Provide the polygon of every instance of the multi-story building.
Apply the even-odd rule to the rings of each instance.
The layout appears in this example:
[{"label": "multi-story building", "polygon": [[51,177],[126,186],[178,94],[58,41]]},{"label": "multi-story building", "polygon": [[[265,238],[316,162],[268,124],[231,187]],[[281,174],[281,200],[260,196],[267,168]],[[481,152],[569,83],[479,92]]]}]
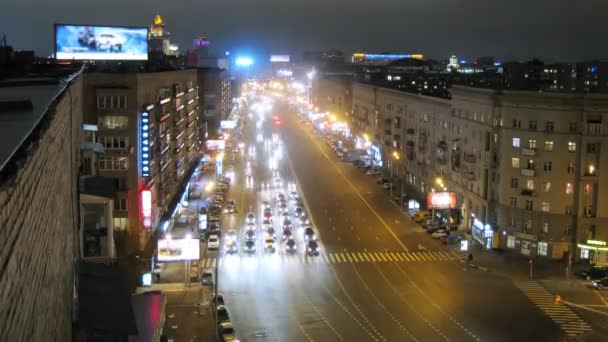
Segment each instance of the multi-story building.
[{"label": "multi-story building", "polygon": [[98,176],[113,179],[116,190],[114,198],[113,226],[116,233],[127,232],[121,244],[117,236],[117,247],[123,247],[122,251],[140,250],[149,236],[146,232],[154,228],[175,210],[196,163],[198,154],[199,110],[198,105],[199,93],[196,70],[178,70],[176,71],[137,73],[88,73],[84,75],[84,124],[92,126],[96,132],[92,137],[103,147],[103,151],[90,152],[83,157],[83,169],[86,177]]},{"label": "multi-story building", "polygon": [[[207,138],[212,139],[218,136],[218,130],[221,120],[226,120],[231,112],[232,106],[232,82],[228,70],[219,68],[198,68],[197,73],[198,81],[200,85],[199,90],[201,113],[201,119],[204,123],[204,132],[201,131],[201,138]],[[200,127],[203,131],[203,126]]]},{"label": "multi-story building", "polygon": [[[608,201],[603,200],[608,194],[608,174],[601,171],[608,167],[608,154],[602,152],[608,142],[608,96],[600,94],[562,93],[502,90],[453,86],[450,90],[451,98],[430,97],[375,85],[355,82],[352,86],[351,130],[358,141],[365,141],[373,164],[384,168],[403,180],[405,196],[424,207],[428,192],[448,190],[457,194],[457,211],[449,213],[461,223],[461,229],[470,229],[474,239],[486,248],[499,248],[531,256],[562,258],[569,254],[576,259],[608,264],[608,254],[605,247],[608,240]],[[327,83],[326,91],[336,90],[326,98],[336,98],[347,90],[348,86],[338,87],[335,80],[319,81]]]}]

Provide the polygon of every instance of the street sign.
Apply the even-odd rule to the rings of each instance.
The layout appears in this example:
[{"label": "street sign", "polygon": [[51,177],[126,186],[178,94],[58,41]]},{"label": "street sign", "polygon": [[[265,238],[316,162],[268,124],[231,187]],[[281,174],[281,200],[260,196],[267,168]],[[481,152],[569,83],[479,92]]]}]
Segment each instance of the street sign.
[{"label": "street sign", "polygon": [[470,241],[466,240],[461,240],[460,243],[460,251],[468,251],[468,242]]}]

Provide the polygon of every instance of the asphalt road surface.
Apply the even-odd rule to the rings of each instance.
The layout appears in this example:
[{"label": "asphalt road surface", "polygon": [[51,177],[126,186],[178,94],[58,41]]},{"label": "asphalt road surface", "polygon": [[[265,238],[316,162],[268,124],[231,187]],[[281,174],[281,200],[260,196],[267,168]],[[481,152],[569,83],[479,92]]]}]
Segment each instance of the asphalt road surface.
[{"label": "asphalt road surface", "polygon": [[[222,225],[223,237],[230,228],[238,231],[238,254],[206,251],[202,260],[203,266],[213,266],[219,257],[220,268],[219,287],[224,294],[231,319],[240,341],[559,341],[584,335],[589,330],[577,316],[557,305],[555,309],[542,300],[549,301],[533,282],[516,283],[490,273],[468,268],[461,262],[457,253],[434,240],[411,222],[375,183],[375,178],[365,175],[348,163],[340,162],[321,138],[284,104],[277,102],[260,127],[256,127],[257,117],[241,120],[244,147],[234,161],[235,179],[227,197],[237,201],[237,213],[224,216]],[[276,214],[275,198],[278,191],[288,194],[289,183],[294,183],[313,222],[320,247],[319,256],[306,256],[302,230],[292,217],[297,252],[290,254],[284,251],[281,241],[281,219]],[[277,252],[264,252],[264,233],[261,220],[263,200],[271,201],[273,208]],[[250,211],[256,214],[256,250],[252,254],[244,251],[245,214]],[[277,187],[269,159],[276,155],[276,166],[282,182]],[[277,134],[280,144],[273,143],[272,134]],[[263,183],[270,183],[270,189],[262,188]],[[271,117],[276,115],[280,125]]]}]

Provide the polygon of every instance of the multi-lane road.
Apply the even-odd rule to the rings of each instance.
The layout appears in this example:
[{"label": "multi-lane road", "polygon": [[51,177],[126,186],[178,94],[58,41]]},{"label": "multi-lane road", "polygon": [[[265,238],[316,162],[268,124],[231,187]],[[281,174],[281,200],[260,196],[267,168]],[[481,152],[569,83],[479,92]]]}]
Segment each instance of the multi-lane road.
[{"label": "multi-lane road", "polygon": [[[565,306],[553,303],[553,297],[535,282],[514,282],[490,273],[467,268],[459,259],[459,255],[442,245],[418,228],[387,197],[374,181],[347,163],[340,162],[329,147],[287,105],[277,101],[267,115],[277,116],[278,121],[267,117],[261,127],[256,127],[257,117],[249,118],[245,114],[238,125],[244,128],[244,153],[236,159],[234,169],[235,179],[227,197],[237,201],[237,213],[223,217],[222,231],[234,229],[238,231],[240,252],[231,256],[221,252],[205,252],[201,264],[211,266],[220,259],[219,288],[224,294],[232,322],[241,341],[548,341],[585,336],[590,328]],[[298,250],[293,256],[281,250],[280,221],[275,215],[277,251],[271,254],[263,251],[263,231],[261,227],[261,204],[263,200],[273,201],[278,190],[288,194],[288,183],[294,183],[313,222],[321,248],[319,256],[307,256],[301,230],[295,225],[294,230]],[[245,216],[248,211],[256,212],[257,249],[254,254],[242,251]],[[283,184],[264,189],[262,183],[275,184],[269,160],[280,145],[282,158],[277,158],[276,165]],[[282,144],[272,145],[272,134],[277,134]],[[249,155],[249,146],[255,146],[255,158]],[[251,178],[246,175],[247,161],[251,169]]]}]

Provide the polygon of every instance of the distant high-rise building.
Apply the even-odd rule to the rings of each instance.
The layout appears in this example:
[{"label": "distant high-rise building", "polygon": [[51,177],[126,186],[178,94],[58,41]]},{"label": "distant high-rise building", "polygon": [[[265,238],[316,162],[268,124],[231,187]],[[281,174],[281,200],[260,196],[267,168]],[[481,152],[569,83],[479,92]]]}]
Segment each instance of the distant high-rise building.
[{"label": "distant high-rise building", "polygon": [[156,55],[179,56],[179,47],[176,45],[171,43],[169,38],[170,34],[165,27],[165,23],[161,15],[157,14],[155,17],[153,22],[150,26],[148,36],[148,40],[149,52]]},{"label": "distant high-rise building", "polygon": [[458,58],[456,55],[452,55],[449,59],[449,64],[447,65],[447,69],[452,70],[457,70],[460,68],[460,64],[459,63]]}]

